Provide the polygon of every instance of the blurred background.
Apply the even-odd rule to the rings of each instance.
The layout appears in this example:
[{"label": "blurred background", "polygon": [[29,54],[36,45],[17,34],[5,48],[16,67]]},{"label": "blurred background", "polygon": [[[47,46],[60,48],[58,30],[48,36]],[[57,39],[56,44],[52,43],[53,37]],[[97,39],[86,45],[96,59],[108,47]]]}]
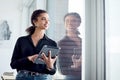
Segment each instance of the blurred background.
[{"label": "blurred background", "polygon": [[[31,25],[30,20],[31,13],[36,9],[46,9],[50,16],[50,27],[47,31],[46,34],[57,42],[58,41],[65,35],[65,31],[63,18],[66,13],[71,12],[77,12],[81,15],[82,21],[81,26],[79,29],[80,33],[81,31],[81,36],[83,40],[82,65],[82,75],[83,80],[120,80],[120,75],[119,77],[120,71],[120,62],[119,64],[120,58],[120,30],[119,32],[120,24],[119,20],[120,18],[120,8],[119,10],[120,4],[119,6],[120,2],[119,0],[68,0],[0,0],[0,58],[0,75],[1,75],[5,72],[14,72],[16,75],[16,71],[11,69],[10,65],[10,61],[12,54],[13,49],[17,39],[20,36],[26,35],[25,29]],[[56,73],[55,77],[56,79],[56,75],[59,79],[61,77],[59,73]],[[6,33],[7,38],[1,34]],[[5,32],[3,27],[7,27],[6,28]]]}]

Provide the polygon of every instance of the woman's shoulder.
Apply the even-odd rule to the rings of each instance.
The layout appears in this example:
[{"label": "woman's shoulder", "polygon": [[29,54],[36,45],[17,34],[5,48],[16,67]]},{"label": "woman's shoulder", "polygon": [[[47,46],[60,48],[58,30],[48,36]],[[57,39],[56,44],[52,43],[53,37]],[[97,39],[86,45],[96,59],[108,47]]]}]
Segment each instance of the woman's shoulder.
[{"label": "woman's shoulder", "polygon": [[55,40],[54,40],[46,36],[45,35],[45,39],[53,45],[55,45],[56,47],[57,43]]},{"label": "woman's shoulder", "polygon": [[52,43],[56,44],[56,41],[50,38],[48,38],[48,41]]},{"label": "woman's shoulder", "polygon": [[30,36],[28,35],[26,36],[22,36],[18,37],[17,41],[19,41],[28,40]]},{"label": "woman's shoulder", "polygon": [[49,37],[45,35],[45,39],[52,42],[55,42],[55,40],[54,40]]},{"label": "woman's shoulder", "polygon": [[17,38],[19,39],[24,39],[29,37],[29,35],[25,35],[27,36],[21,36]]}]

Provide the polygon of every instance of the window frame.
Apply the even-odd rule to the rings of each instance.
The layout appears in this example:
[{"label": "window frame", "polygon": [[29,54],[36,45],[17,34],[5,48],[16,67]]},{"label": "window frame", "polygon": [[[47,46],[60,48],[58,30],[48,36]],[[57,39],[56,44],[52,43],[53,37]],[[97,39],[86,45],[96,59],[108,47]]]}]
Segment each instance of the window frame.
[{"label": "window frame", "polygon": [[105,14],[105,11],[104,2],[105,4],[104,0],[85,0],[85,21],[86,19],[85,24],[85,80],[105,80],[105,16],[104,18]]}]

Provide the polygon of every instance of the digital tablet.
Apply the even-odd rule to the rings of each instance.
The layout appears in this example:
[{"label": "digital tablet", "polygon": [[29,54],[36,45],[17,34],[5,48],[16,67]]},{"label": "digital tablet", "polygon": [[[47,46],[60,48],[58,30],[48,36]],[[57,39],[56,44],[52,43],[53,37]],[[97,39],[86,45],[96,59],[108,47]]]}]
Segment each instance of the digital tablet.
[{"label": "digital tablet", "polygon": [[51,51],[51,57],[53,58],[58,55],[59,48],[57,47],[52,46],[44,45],[40,52],[39,53],[38,57],[34,60],[34,63],[39,64],[44,64],[44,62],[41,58],[41,54],[43,53],[47,56],[48,56],[48,52]]}]

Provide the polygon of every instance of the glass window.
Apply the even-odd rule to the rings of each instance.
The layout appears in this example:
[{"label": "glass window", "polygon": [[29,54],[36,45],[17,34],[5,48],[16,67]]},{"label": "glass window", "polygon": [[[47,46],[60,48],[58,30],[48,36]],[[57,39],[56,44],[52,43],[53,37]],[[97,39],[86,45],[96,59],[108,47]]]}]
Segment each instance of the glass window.
[{"label": "glass window", "polygon": [[120,78],[120,68],[119,70],[120,66],[119,62],[120,60],[120,48],[119,50],[120,46],[120,41],[119,43],[120,39],[120,30],[119,32],[120,26],[120,22],[119,24],[120,18],[120,14],[119,16],[120,12],[119,8],[120,6],[120,1],[118,0],[113,0],[115,1],[111,0],[105,0],[105,8],[106,12],[105,10],[106,15],[105,13],[106,23],[106,80],[119,80]]},{"label": "glass window", "polygon": [[78,1],[80,0],[74,0],[76,1],[70,0],[54,0],[50,1],[48,0],[47,3],[47,8],[48,12],[50,15],[50,23],[51,21],[50,27],[47,32],[47,35],[51,37],[55,40],[57,41],[58,45],[61,49],[58,57],[58,70],[54,77],[54,79],[69,80],[81,80],[82,72],[82,53],[84,53],[84,49],[85,37],[84,38],[85,32],[84,33],[85,27],[85,19],[84,14],[85,16],[85,12],[84,8],[85,8],[84,4],[84,0]]}]

